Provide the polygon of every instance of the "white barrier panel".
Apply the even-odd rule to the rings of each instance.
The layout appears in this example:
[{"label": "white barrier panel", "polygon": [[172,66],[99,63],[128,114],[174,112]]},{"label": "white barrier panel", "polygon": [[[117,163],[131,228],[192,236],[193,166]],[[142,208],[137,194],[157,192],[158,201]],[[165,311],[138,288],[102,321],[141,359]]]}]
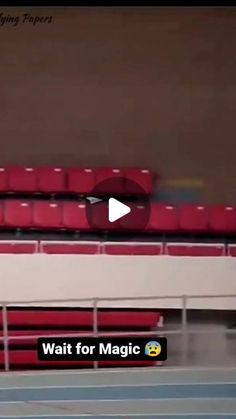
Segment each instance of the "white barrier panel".
[{"label": "white barrier panel", "polygon": [[[10,302],[39,300],[60,299],[122,297],[163,296],[195,295],[236,294],[236,258],[218,257],[201,258],[160,256],[156,257],[145,256],[139,257],[134,256],[78,255],[48,255],[36,254],[34,255],[0,255],[0,278],[1,300]],[[188,308],[236,309],[235,298],[225,298],[209,299],[205,298],[189,301]],[[176,299],[169,300],[135,301],[117,302],[116,306],[152,307],[165,308],[163,307],[177,308],[181,306],[180,301]],[[103,306],[114,306],[114,302],[103,302]]]}]

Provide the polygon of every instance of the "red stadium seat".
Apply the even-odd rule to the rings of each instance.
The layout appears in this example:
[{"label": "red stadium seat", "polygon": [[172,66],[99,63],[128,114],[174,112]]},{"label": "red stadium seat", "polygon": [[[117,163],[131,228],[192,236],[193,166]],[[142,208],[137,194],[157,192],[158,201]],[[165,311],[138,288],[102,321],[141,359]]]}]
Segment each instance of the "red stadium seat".
[{"label": "red stadium seat", "polygon": [[208,208],[204,206],[198,205],[185,205],[179,208],[179,222],[180,228],[182,231],[191,232],[205,232],[208,230],[209,226],[209,215]]},{"label": "red stadium seat", "polygon": [[162,249],[163,245],[160,243],[157,243],[153,244],[142,244],[134,245],[132,251],[134,252],[131,254],[136,255],[156,256],[162,254]]},{"label": "red stadium seat", "polygon": [[91,223],[94,230],[108,230],[113,228],[113,223],[110,223],[108,219],[108,204],[105,202],[100,202],[95,204],[91,204],[89,211],[90,216],[89,217]]},{"label": "red stadium seat", "polygon": [[[125,193],[130,194],[135,194],[137,193],[137,189],[135,186],[135,182],[141,188],[142,188],[145,193],[149,195],[153,192],[153,175],[149,170],[145,169],[136,169],[132,168],[130,169],[125,169],[124,171],[124,175],[127,180],[128,180],[125,184]],[[131,183],[134,182],[134,185]],[[128,181],[130,180],[131,182]]]},{"label": "red stadium seat", "polygon": [[38,228],[49,229],[59,229],[63,227],[62,220],[62,210],[61,205],[55,202],[55,203],[48,201],[35,201],[33,207],[33,226]]},{"label": "red stadium seat", "polygon": [[68,191],[73,193],[80,194],[84,194],[86,195],[90,193],[94,189],[95,185],[95,174],[93,169],[83,169],[75,168],[73,169],[68,169],[67,173],[68,175]]},{"label": "red stadium seat", "polygon": [[0,370],[3,370],[4,368],[4,351],[2,350],[0,350]]},{"label": "red stadium seat", "polygon": [[109,327],[110,329],[117,328],[128,328],[143,329],[148,330],[156,327],[162,324],[162,317],[159,312],[151,311],[135,311],[131,312],[127,311],[111,311],[105,312],[98,312],[98,324],[100,328],[105,328]]},{"label": "red stadium seat", "polygon": [[0,254],[32,254],[37,252],[38,248],[38,242],[36,241],[0,241]]},{"label": "red stadium seat", "polygon": [[12,192],[33,192],[37,191],[36,176],[36,172],[34,168],[28,167],[14,167],[10,168],[7,168],[6,171],[7,178],[8,190]]},{"label": "red stadium seat", "polygon": [[[93,324],[93,311],[89,309],[78,309],[74,308],[70,309],[56,308],[52,309],[42,308],[33,308],[27,309],[23,308],[8,308],[8,314],[9,336],[9,361],[11,370],[18,369],[33,368],[53,368],[68,367],[73,368],[94,367],[93,362],[81,361],[39,361],[37,354],[37,338],[41,335],[47,336],[52,335],[63,336],[68,335],[75,336],[92,336]],[[137,330],[144,330],[148,331],[163,326],[163,319],[162,315],[154,310],[152,311],[104,310],[98,310],[98,330],[103,331],[102,336],[109,337],[116,331],[122,331],[133,329],[129,336],[133,337],[137,336]],[[101,361],[98,366],[111,367],[151,366],[157,363],[153,361],[127,361],[121,362],[105,361]],[[4,369],[3,341],[0,342],[0,368]],[[0,337],[3,337],[3,320],[0,312]]]},{"label": "red stadium seat", "polygon": [[9,190],[8,186],[7,177],[6,169],[2,167],[0,167],[0,192],[5,192]]},{"label": "red stadium seat", "polygon": [[160,243],[124,243],[108,242],[104,244],[104,250],[103,250],[105,254],[114,255],[158,255],[162,254],[162,249],[163,245]]},{"label": "red stadium seat", "polygon": [[[84,309],[85,310],[72,309],[62,310],[55,308],[54,310],[40,309],[34,309],[26,310],[20,309],[8,310],[8,323],[11,329],[21,327],[28,330],[30,326],[33,329],[45,329],[57,330],[57,331],[65,329],[73,330],[73,328],[81,328],[91,330],[93,323],[93,311]],[[101,329],[109,327],[112,331],[113,328],[132,328],[139,329],[146,328],[150,329],[162,323],[162,317],[160,313],[155,311],[132,311],[132,312],[125,310],[119,311],[108,310],[110,311],[98,311],[98,327]],[[2,316],[0,316],[0,325],[2,328]]]},{"label": "red stadium seat", "polygon": [[133,255],[134,249],[133,250],[133,245],[128,243],[127,244],[123,243],[117,243],[113,242],[115,243],[105,243],[103,248],[104,254],[111,255]]},{"label": "red stadium seat", "polygon": [[108,204],[105,202],[101,202],[90,206],[89,214],[90,212],[89,220],[94,230],[102,230],[106,231],[113,230],[120,230],[120,220],[110,223],[108,217]]},{"label": "red stadium seat", "polygon": [[42,253],[53,254],[98,254],[100,250],[100,246],[99,242],[76,242],[70,241],[72,242],[41,242],[40,247]]},{"label": "red stadium seat", "polygon": [[236,244],[231,244],[233,245],[228,245],[228,256],[236,257]]},{"label": "red stadium seat", "polygon": [[166,246],[166,251],[165,253],[172,256],[179,256],[204,257],[202,256],[209,257],[213,257],[224,256],[225,254],[225,248],[224,244],[210,244],[182,243],[167,243]]},{"label": "red stadium seat", "polygon": [[38,168],[36,169],[37,181],[37,189],[39,192],[50,193],[57,193],[64,192],[66,188],[65,183],[65,171],[63,168],[53,167],[41,167],[43,168]]},{"label": "red stadium seat", "polygon": [[177,213],[177,208],[171,205],[168,205],[153,203],[151,207],[151,212],[149,222],[147,228],[147,230],[151,231],[172,232],[177,232],[179,229]]},{"label": "red stadium seat", "polygon": [[[45,309],[41,310],[33,309],[27,310],[15,309],[13,310],[8,310],[8,323],[11,328],[16,327],[31,328],[37,328],[41,327],[42,329],[51,327],[51,329],[55,328],[57,330],[65,328],[68,328],[68,324],[72,330],[76,325],[76,327],[91,328],[93,323],[93,315],[92,311],[84,310],[67,310],[63,311],[55,309],[56,310],[47,310]],[[2,325],[2,316],[0,316],[0,325]]]},{"label": "red stadium seat", "polygon": [[5,225],[4,214],[4,206],[0,201],[0,227],[4,226]]},{"label": "red stadium seat", "polygon": [[124,174],[122,170],[121,169],[109,168],[103,168],[99,169],[96,169],[95,173],[96,191],[100,194],[124,194]]},{"label": "red stadium seat", "polygon": [[33,223],[32,214],[32,204],[30,201],[18,200],[7,200],[4,204],[4,222],[5,226],[9,227],[18,228],[28,228],[32,227]]},{"label": "red stadium seat", "polygon": [[130,203],[132,204],[127,203],[131,210],[130,213],[120,219],[120,225],[121,229],[123,229],[127,231],[136,231],[143,230],[145,226],[145,221],[147,221],[147,206],[144,204],[138,204]]},{"label": "red stadium seat", "polygon": [[85,204],[81,204],[77,202],[63,202],[62,207],[63,225],[66,229],[79,230],[84,231],[91,230],[91,228],[88,222],[86,212],[86,206]]},{"label": "red stadium seat", "polygon": [[236,207],[228,206],[216,206],[210,208],[210,219],[209,221],[210,225],[210,229],[215,232],[224,233],[235,233],[236,231]]}]

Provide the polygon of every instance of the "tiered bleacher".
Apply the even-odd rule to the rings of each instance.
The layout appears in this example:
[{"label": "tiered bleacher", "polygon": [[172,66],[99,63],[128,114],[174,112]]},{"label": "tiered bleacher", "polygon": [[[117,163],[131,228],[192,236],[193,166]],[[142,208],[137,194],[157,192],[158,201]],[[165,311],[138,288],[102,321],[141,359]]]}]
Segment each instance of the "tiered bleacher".
[{"label": "tiered bleacher", "polygon": [[[66,231],[89,232],[99,230],[134,232],[140,228],[135,225],[135,218],[131,223],[127,223],[125,217],[114,223],[103,224],[95,221],[106,211],[106,202],[94,206],[91,217],[95,219],[92,224],[87,221],[85,197],[92,193],[100,183],[107,179],[119,179],[119,189],[114,182],[115,190],[111,191],[113,183],[102,183],[101,193],[105,195],[118,194],[123,197],[123,202],[137,192],[129,181],[135,182],[150,198],[153,191],[155,175],[147,169],[115,169],[110,168],[88,169],[75,168],[69,169],[52,167],[43,168],[15,167],[13,168],[0,168],[0,230],[46,230],[60,232]],[[195,205],[189,204],[178,206],[155,202],[151,202],[150,216],[144,232],[148,234],[160,233],[165,234],[175,234],[196,235],[209,234],[236,235],[236,207],[220,205],[215,206]],[[140,205],[142,201],[129,203],[134,209],[138,209],[137,216],[142,216],[142,212],[146,210],[145,206]]]},{"label": "tiered bleacher", "polygon": [[[46,167],[42,168],[22,167],[1,167],[0,173],[0,253],[31,253],[40,252],[49,253],[96,254],[159,255],[166,254],[174,256],[235,256],[236,220],[236,206],[219,205],[213,206],[186,204],[178,206],[151,201],[154,185],[155,176],[150,170],[133,168],[124,169],[114,168],[68,168]],[[102,202],[90,207],[90,221],[87,215],[86,197],[95,191],[105,196],[118,194],[124,203],[131,198],[133,202],[128,201],[127,205],[131,206],[133,217],[130,223],[124,217],[114,223],[104,222],[104,215],[107,211],[107,202]],[[146,208],[142,203],[142,197],[136,202],[137,189],[132,190],[133,181],[150,197],[150,217],[145,227],[136,221],[136,217],[141,217]],[[134,233],[141,233],[146,242],[127,243]],[[121,234],[118,243],[104,243],[104,238],[112,241],[112,234]],[[47,233],[54,233],[54,243],[47,242]],[[39,233],[44,235],[44,241],[35,239]],[[98,240],[85,243],[84,239],[94,240],[94,232]],[[115,183],[110,182],[106,183],[106,179],[117,179]],[[6,241],[5,233],[10,235]],[[33,234],[34,241],[29,241]],[[21,242],[15,239],[25,239]],[[176,238],[172,244],[172,237]],[[97,185],[101,186],[100,190]]]},{"label": "tiered bleacher", "polygon": [[[40,336],[44,337],[50,335],[61,337],[68,335],[76,337],[80,336],[93,336],[93,313],[91,309],[62,308],[22,308],[10,307],[7,315],[8,319],[9,339],[8,343],[9,351],[9,362],[11,370],[29,369],[76,368],[86,368],[93,367],[94,363],[90,361],[39,361],[37,355],[37,338]],[[163,326],[163,319],[161,314],[156,311],[150,311],[114,310],[110,309],[108,310],[98,310],[97,317],[97,326],[99,331],[103,332],[103,336],[111,336],[111,333],[118,332],[130,332],[128,336],[135,336],[136,331],[149,332]],[[157,363],[154,361],[126,361],[118,362],[100,361],[98,366],[103,367],[114,366],[152,366]],[[0,345],[0,369],[4,370],[4,347],[2,341]],[[0,336],[3,336],[3,326],[2,313],[0,313]]]},{"label": "tiered bleacher", "polygon": [[[47,168],[13,167],[0,169],[0,254],[30,254],[39,253],[51,255],[56,254],[80,254],[113,256],[117,255],[136,256],[206,256],[211,257],[236,256],[236,206],[211,206],[186,204],[179,206],[151,201],[155,175],[147,169],[85,168]],[[9,365],[11,370],[47,368],[72,368],[94,367],[93,362],[42,362],[37,359],[36,341],[39,336],[53,335],[64,336],[69,333],[75,336],[93,336],[93,313],[91,309],[64,308],[38,308],[12,307],[7,310],[8,327]],[[91,213],[92,223],[88,219],[85,199],[95,192],[102,196],[113,195],[122,198],[122,202],[139,211],[134,211],[138,218],[146,209],[142,202],[143,196],[136,196],[138,189],[132,187],[132,182],[139,185],[144,194],[150,197],[150,216],[146,226],[141,230],[146,239],[129,241],[134,233],[141,233],[134,217],[131,223],[126,223],[125,217],[114,223],[100,224],[99,219],[106,209],[107,202],[97,203]],[[131,311],[126,310],[100,309],[98,313],[98,330],[108,336],[115,331],[128,332],[130,337],[139,331],[148,332],[163,326],[163,318],[159,312],[149,310]],[[157,364],[152,361],[137,364],[123,361],[123,363],[99,362],[99,366],[151,366]],[[0,351],[0,369],[4,369],[3,316],[0,314],[0,333],[2,337]],[[124,240],[114,241],[105,239],[107,233],[124,233]],[[46,234],[52,231],[57,240],[41,239],[42,232]],[[26,240],[23,233],[35,233],[36,239]],[[63,240],[63,233],[71,233],[70,240]],[[186,240],[171,240],[171,235],[180,236]],[[106,179],[116,179],[114,190],[111,182],[105,183]],[[206,235],[211,236],[212,242],[203,241]],[[83,241],[83,233],[88,234],[89,240]],[[3,239],[6,232],[11,235],[9,240]],[[92,239],[92,233],[96,233],[98,240]],[[160,234],[161,240],[155,240],[156,234]],[[104,234],[101,241],[99,233]],[[217,241],[219,235],[223,240]],[[100,189],[96,189],[97,185],[101,185]]]}]

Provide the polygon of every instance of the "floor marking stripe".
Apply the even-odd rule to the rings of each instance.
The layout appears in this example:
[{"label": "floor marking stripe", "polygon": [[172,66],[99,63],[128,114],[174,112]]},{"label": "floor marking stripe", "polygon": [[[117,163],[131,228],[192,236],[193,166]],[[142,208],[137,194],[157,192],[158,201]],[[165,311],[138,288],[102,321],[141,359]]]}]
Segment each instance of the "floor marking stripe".
[{"label": "floor marking stripe", "polygon": [[[162,383],[146,383],[142,384],[138,383],[130,384],[107,384],[85,385],[71,385],[66,387],[67,391],[69,389],[98,388],[102,388],[133,387],[139,388],[140,387],[157,387],[164,386],[162,387],[177,386],[207,386],[236,385],[236,380],[233,382],[200,382],[202,383],[196,382],[192,382],[184,383],[180,382]],[[25,386],[19,386],[15,387],[11,386],[7,387],[0,387],[0,391],[2,390],[6,391],[11,390],[38,390],[45,389],[61,389],[65,388],[65,385],[57,385],[57,386],[53,385]]]},{"label": "floor marking stripe", "polygon": [[[85,371],[68,370],[64,371],[60,370],[52,371],[48,370],[44,371],[37,371],[37,375],[41,376],[64,375],[68,375],[73,374],[75,375],[100,374],[100,373],[109,375],[110,374],[114,374],[118,373],[127,374],[127,371],[131,372],[151,372],[158,371],[158,374],[168,373],[175,372],[188,372],[211,371],[217,372],[222,371],[226,371],[232,372],[233,370],[236,374],[236,367],[232,366],[233,367],[216,367],[165,367],[160,370],[160,368],[141,367],[139,368],[129,368],[121,369],[123,368],[109,369],[110,370],[100,368],[98,369],[83,370]],[[36,376],[35,372],[31,371],[22,373],[23,372],[13,372],[1,372],[2,377],[17,376],[17,377],[24,376]]]},{"label": "floor marking stripe", "polygon": [[235,397],[216,397],[189,397],[188,399],[174,398],[161,399],[153,398],[137,399],[133,398],[121,399],[98,399],[68,400],[69,399],[61,400],[45,400],[13,401],[0,401],[0,405],[18,404],[22,405],[39,404],[58,404],[89,403],[103,403],[105,402],[110,404],[114,402],[119,402],[117,403],[124,402],[122,403],[142,401],[154,402],[163,401],[167,403],[173,401],[177,401],[179,402],[184,400],[193,401],[210,401],[219,400],[229,401],[231,400],[236,402]]}]

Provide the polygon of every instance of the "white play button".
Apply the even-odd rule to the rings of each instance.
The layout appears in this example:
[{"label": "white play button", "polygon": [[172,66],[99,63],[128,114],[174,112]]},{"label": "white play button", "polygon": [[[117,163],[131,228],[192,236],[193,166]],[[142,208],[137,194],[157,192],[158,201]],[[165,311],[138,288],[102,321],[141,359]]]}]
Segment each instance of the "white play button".
[{"label": "white play button", "polygon": [[131,208],[114,198],[110,198],[108,202],[108,218],[110,223],[114,222],[123,217],[131,212]]}]

